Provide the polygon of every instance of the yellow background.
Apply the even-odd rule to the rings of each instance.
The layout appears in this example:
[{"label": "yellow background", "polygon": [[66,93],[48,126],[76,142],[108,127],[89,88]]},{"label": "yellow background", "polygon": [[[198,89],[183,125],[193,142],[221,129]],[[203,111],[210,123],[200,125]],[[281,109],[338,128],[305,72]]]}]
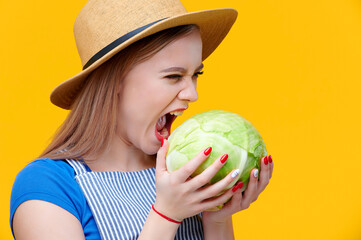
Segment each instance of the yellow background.
[{"label": "yellow background", "polygon": [[[357,0],[239,0],[205,1],[183,0],[184,5],[190,11],[212,8],[233,7],[239,11],[239,17],[231,32],[223,43],[211,57],[205,61],[205,73],[199,80],[199,100],[176,122],[176,126],[195,113],[211,109],[222,109],[237,112],[252,122],[262,135],[275,163],[274,175],[268,187],[250,208],[235,215],[234,220],[236,239],[343,239],[352,240],[361,239],[361,159],[360,155],[361,121],[360,107],[361,85],[361,2]],[[86,1],[63,0],[59,1],[38,0],[34,1],[8,1],[0,0],[0,110],[0,152],[1,166],[0,239],[12,239],[9,224],[9,202],[12,184],[18,171],[38,155],[47,144],[53,133],[64,119],[67,112],[50,105],[49,94],[56,85],[79,72],[81,67],[72,33],[74,19]]]}]

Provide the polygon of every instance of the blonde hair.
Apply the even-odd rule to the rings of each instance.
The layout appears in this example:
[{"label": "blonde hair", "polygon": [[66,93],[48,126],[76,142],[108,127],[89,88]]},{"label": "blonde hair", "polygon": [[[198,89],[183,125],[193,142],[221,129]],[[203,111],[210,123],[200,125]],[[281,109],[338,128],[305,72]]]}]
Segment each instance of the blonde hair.
[{"label": "blonde hair", "polygon": [[170,43],[180,37],[188,34],[199,27],[195,25],[186,25],[168,29],[152,35],[138,41],[118,53],[91,73],[84,82],[82,87],[71,106],[71,110],[63,123],[59,128],[48,146],[38,158],[65,159],[94,159],[109,148],[110,142],[114,135],[117,127],[117,111],[119,103],[118,93],[121,86],[121,80],[131,69],[135,65],[150,58]]}]

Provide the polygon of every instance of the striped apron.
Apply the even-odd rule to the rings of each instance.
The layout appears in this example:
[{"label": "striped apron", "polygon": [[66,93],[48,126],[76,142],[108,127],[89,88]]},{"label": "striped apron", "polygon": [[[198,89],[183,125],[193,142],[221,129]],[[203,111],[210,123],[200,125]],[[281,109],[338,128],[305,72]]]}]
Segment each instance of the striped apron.
[{"label": "striped apron", "polygon": [[[84,162],[68,159],[67,162],[72,166],[75,171],[75,179],[81,188],[89,205],[98,228],[100,235],[103,240],[133,240],[137,239],[142,229],[156,197],[155,188],[155,168],[146,169],[141,171],[133,172],[92,172]],[[176,240],[198,240],[203,239],[203,231],[201,217],[197,215],[193,217],[184,219],[179,227],[175,237]]]}]

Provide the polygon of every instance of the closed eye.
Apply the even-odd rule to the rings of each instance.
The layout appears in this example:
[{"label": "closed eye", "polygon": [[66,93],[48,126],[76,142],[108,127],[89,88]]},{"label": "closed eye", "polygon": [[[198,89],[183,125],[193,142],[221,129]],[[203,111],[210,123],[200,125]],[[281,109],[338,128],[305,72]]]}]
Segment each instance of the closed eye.
[{"label": "closed eye", "polygon": [[181,76],[183,75],[176,74],[172,74],[174,75],[170,75],[166,76],[166,78],[174,80],[178,80],[183,77]]},{"label": "closed eye", "polygon": [[198,76],[203,74],[203,71],[200,71],[194,74],[194,76],[198,78]]},{"label": "closed eye", "polygon": [[[173,75],[168,75],[164,78],[167,78],[173,80],[180,80],[183,76],[179,74],[171,74]],[[197,79],[199,76],[200,75],[204,74],[203,73],[203,71],[198,71],[200,72],[196,72],[193,76],[193,78]]]}]

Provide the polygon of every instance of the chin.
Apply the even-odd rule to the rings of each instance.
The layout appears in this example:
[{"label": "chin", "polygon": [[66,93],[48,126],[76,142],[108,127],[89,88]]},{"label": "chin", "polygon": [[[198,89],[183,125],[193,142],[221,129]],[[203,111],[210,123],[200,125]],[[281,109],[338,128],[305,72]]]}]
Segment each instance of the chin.
[{"label": "chin", "polygon": [[157,154],[157,151],[158,153],[160,146],[160,144],[157,140],[157,144],[153,143],[148,144],[143,148],[140,149],[146,154],[149,155],[153,155]]},{"label": "chin", "polygon": [[155,150],[144,151],[145,154],[150,155],[156,155],[159,149]]}]

